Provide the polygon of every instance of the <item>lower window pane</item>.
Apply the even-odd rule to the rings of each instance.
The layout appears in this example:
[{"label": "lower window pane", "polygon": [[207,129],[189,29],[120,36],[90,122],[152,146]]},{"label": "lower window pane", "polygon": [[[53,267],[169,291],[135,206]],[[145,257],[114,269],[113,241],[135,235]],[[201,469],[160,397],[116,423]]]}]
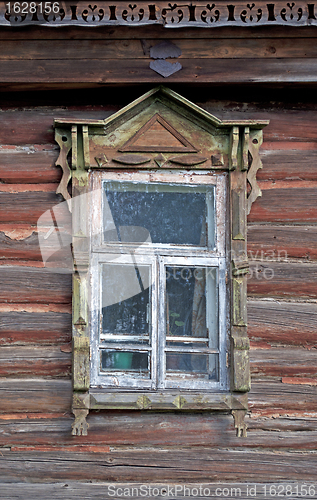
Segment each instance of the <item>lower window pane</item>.
[{"label": "lower window pane", "polygon": [[211,380],[218,380],[218,354],[183,353],[171,352],[166,352],[166,371],[171,373],[174,372],[178,375],[182,374],[191,375],[196,378],[201,378]]},{"label": "lower window pane", "polygon": [[137,372],[141,374],[149,376],[149,352],[122,351],[112,350],[107,350],[103,349],[101,352],[101,372],[114,371],[122,371]]}]

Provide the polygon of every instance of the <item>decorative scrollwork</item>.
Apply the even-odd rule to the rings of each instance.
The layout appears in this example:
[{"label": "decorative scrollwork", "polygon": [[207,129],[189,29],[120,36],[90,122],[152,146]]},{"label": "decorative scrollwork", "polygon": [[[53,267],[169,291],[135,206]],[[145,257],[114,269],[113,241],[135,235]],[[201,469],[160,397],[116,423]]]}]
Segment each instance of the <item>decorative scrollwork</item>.
[{"label": "decorative scrollwork", "polygon": [[262,9],[258,8],[259,9],[253,8],[256,7],[255,3],[249,4],[249,2],[246,6],[247,8],[243,10],[240,14],[240,19],[241,19],[243,23],[256,23],[260,21],[262,17]]},{"label": "decorative scrollwork", "polygon": [[58,12],[42,13],[37,9],[36,13],[18,11],[15,7],[6,7],[13,4],[0,4],[0,25],[36,25],[40,24],[57,26],[133,25],[161,24],[167,27],[179,27],[188,26],[207,27],[233,25],[247,26],[268,25],[290,25],[294,26],[317,25],[317,18],[315,14],[317,3],[308,3],[301,1],[277,0],[273,3],[267,3],[262,0],[240,2],[234,1],[227,4],[219,1],[209,2],[198,0],[196,2],[174,3],[163,0],[158,0],[154,3],[141,1],[137,2],[125,1],[112,2],[107,0],[73,2],[66,0],[60,4],[61,6]]}]

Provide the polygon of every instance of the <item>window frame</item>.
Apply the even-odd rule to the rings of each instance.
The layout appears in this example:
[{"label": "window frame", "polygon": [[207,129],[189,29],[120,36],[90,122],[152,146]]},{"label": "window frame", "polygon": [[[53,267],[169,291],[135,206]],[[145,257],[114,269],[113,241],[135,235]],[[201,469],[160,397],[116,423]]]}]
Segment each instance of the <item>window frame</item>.
[{"label": "window frame", "polygon": [[[99,172],[94,171],[90,173],[91,197],[91,265],[90,270],[91,294],[90,303],[96,305],[92,309],[90,318],[91,328],[91,369],[90,384],[92,388],[101,387],[105,390],[116,388],[119,392],[125,389],[150,390],[182,389],[205,392],[212,391],[224,391],[229,389],[228,372],[225,365],[228,358],[228,314],[227,307],[229,296],[225,283],[229,265],[226,255],[226,241],[228,233],[228,219],[226,222],[226,197],[228,177],[226,173],[215,173],[211,171],[192,173],[190,177],[184,171],[176,170],[171,173],[163,170],[155,173],[146,171],[136,174],[138,185],[131,173]],[[130,182],[138,186],[152,184],[203,187],[214,186],[214,205],[213,216],[214,248],[185,245],[163,244],[139,245],[103,242],[103,201],[104,185],[106,181],[123,183]],[[193,376],[183,380],[165,376],[165,361],[166,351],[173,351],[165,346],[163,337],[165,328],[165,313],[164,264],[197,265],[217,268],[219,272],[218,295],[218,329],[219,381],[195,381]],[[150,380],[146,380],[118,373],[100,374],[99,363],[101,346],[98,338],[100,329],[101,289],[101,264],[109,262],[127,263],[132,252],[139,264],[151,265],[154,284],[152,292],[152,346],[148,348],[121,344],[121,349],[147,351],[151,353],[152,359]],[[153,257],[148,255],[152,249]]]},{"label": "window frame", "polygon": [[[63,175],[57,190],[67,202],[72,213],[72,246],[74,255],[72,331],[73,335],[73,396],[72,411],[75,417],[72,429],[72,435],[86,435],[88,428],[86,417],[91,409],[121,409],[213,411],[231,412],[234,417],[234,423],[238,436],[246,436],[246,425],[244,417],[248,408],[247,393],[250,389],[249,342],[247,335],[246,299],[248,266],[246,216],[250,212],[252,203],[262,194],[255,177],[262,165],[259,155],[259,150],[262,143],[262,129],[270,122],[251,120],[220,120],[169,89],[161,86],[148,92],[118,112],[104,120],[55,119],[55,138],[61,150],[55,165],[62,167]],[[150,169],[152,176],[161,169],[164,161],[167,169],[182,169],[190,178],[191,172],[212,170],[215,174],[228,173],[228,192],[226,210],[229,228],[227,255],[230,261],[230,269],[226,277],[228,294],[228,329],[230,341],[227,363],[228,367],[229,387],[226,391],[191,392],[187,390],[144,391],[119,391],[115,389],[104,390],[90,387],[90,331],[88,294],[89,290],[89,226],[91,222],[88,217],[89,171],[114,170],[121,176],[124,171],[132,172],[137,181],[138,172]],[[151,158],[140,158],[134,147],[132,155],[136,154],[136,162],[128,163],[123,141],[127,144],[140,144],[140,132],[132,136],[135,130],[142,131],[160,117],[163,125],[184,147],[194,151],[185,162],[178,156],[170,160],[161,154],[154,157],[152,148],[144,149]],[[72,179],[72,196],[67,190]],[[191,145],[191,136],[194,140],[198,147]],[[67,160],[71,153],[71,166]],[[177,130],[181,126],[181,135]]]}]

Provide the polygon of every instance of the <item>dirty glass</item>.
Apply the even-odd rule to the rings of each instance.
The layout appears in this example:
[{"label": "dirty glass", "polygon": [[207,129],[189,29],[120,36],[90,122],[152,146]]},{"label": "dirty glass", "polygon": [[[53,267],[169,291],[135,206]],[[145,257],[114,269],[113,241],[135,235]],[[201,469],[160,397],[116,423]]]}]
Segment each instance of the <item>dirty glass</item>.
[{"label": "dirty glass", "polygon": [[151,267],[146,265],[106,263],[102,265],[102,285],[101,340],[105,340],[108,342],[148,342],[151,330],[150,312],[151,310]]},{"label": "dirty glass", "polygon": [[218,273],[217,268],[210,267],[188,266],[166,266],[166,341],[167,345],[178,345],[183,346],[218,348]]},{"label": "dirty glass", "polygon": [[123,242],[186,245],[214,248],[215,238],[214,220],[215,216],[214,203],[214,186],[180,185],[168,185],[156,183],[144,184],[137,184],[126,182],[104,182],[103,219],[104,242]]},{"label": "dirty glass", "polygon": [[129,371],[138,372],[144,376],[145,375],[149,376],[150,369],[149,368],[149,360],[150,356],[148,352],[124,351],[113,350],[109,350],[103,349],[101,352],[101,360],[100,358],[102,372],[113,371]]},{"label": "dirty glass", "polygon": [[191,376],[199,379],[218,380],[218,354],[183,353],[171,352],[166,352],[166,369],[167,373],[184,374],[186,379],[186,374],[191,374]]}]

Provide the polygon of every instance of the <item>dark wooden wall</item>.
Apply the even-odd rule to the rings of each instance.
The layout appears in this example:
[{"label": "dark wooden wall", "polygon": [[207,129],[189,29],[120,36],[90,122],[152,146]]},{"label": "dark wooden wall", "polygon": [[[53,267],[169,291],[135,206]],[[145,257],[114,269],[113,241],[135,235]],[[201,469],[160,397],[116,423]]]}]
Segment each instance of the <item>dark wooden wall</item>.
[{"label": "dark wooden wall", "polygon": [[[1,287],[0,292],[0,466],[1,498],[84,498],[104,498],[102,489],[92,490],[87,482],[219,482],[230,483],[298,481],[316,481],[317,409],[317,227],[317,96],[314,83],[317,79],[316,29],[270,29],[167,30],[152,27],[141,29],[3,29],[0,33],[0,262]],[[248,287],[249,336],[251,340],[252,386],[247,438],[235,438],[232,417],[227,415],[125,412],[91,412],[88,418],[90,429],[87,437],[71,437],[71,276],[48,273],[42,265],[36,226],[39,215],[62,200],[55,193],[61,172],[54,165],[58,152],[53,133],[53,119],[57,117],[104,118],[158,83],[168,85],[220,118],[243,118],[270,119],[270,125],[265,128],[262,150],[263,169],[257,174],[263,194],[253,205],[248,225],[249,253],[252,264]],[[183,51],[180,61],[185,69],[165,80],[149,69],[149,48],[163,38],[174,41]]]}]

